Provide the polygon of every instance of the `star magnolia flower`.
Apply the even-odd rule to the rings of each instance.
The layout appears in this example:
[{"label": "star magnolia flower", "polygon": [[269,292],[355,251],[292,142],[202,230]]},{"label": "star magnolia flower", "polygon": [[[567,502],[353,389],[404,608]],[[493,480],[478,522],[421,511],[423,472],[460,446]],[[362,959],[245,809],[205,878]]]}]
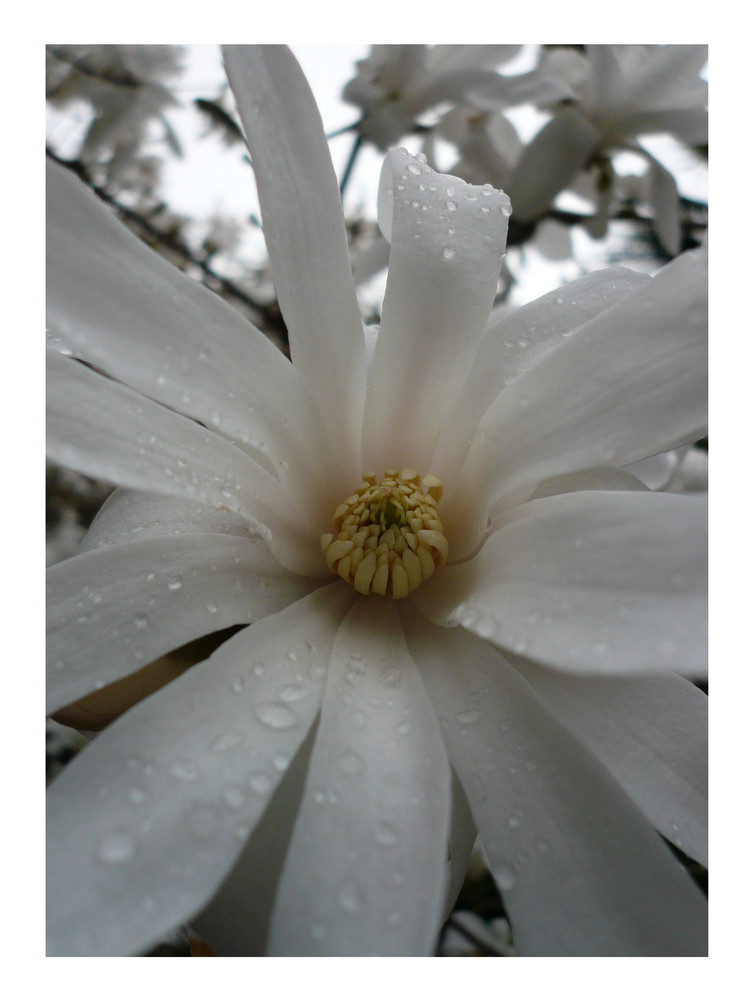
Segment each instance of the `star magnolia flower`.
[{"label": "star magnolia flower", "polygon": [[[707,45],[627,46],[587,45],[585,59],[572,52],[552,53],[546,64],[546,71],[553,76],[555,64],[561,77],[577,95],[563,104],[529,144],[518,161],[508,185],[516,217],[525,222],[542,215],[558,193],[569,185],[596,155],[626,148],[639,153],[648,163],[650,193],[659,237],[673,255],[679,251],[678,200],[676,183],[670,172],[636,141],[640,135],[667,133],[692,146],[708,143],[707,82],[699,76],[707,60]],[[613,186],[599,184],[600,212],[606,218]]]},{"label": "star magnolia flower", "polygon": [[506,107],[537,100],[544,101],[558,100],[570,92],[554,80],[535,71],[507,77],[494,72],[493,68],[514,58],[523,46],[515,45],[374,45],[366,59],[359,60],[357,74],[344,88],[342,99],[362,109],[362,117],[356,128],[360,135],[384,150],[415,129],[416,120],[426,112],[447,101],[472,103],[476,98]]},{"label": "star magnolia flower", "polygon": [[659,834],[705,862],[705,696],[687,678],[704,671],[705,505],[701,498],[655,493],[616,467],[701,437],[705,420],[705,255],[685,255],[653,279],[618,268],[589,275],[486,329],[501,262],[510,206],[501,192],[437,174],[401,149],[385,158],[379,208],[392,254],[379,334],[365,336],[355,296],[336,181],[313,97],[288,49],[231,47],[224,57],[252,155],[277,291],[289,332],[294,365],[230,307],[146,249],[77,181],[53,164],[48,174],[50,375],[50,450],[55,460],[121,484],[93,524],[80,553],[50,570],[49,707],[53,714],[98,689],[103,701],[132,675],[137,696],[163,654],[229,626],[248,625],[113,722],[55,779],[49,790],[49,950],[55,954],[137,954],[170,928],[188,920],[222,954],[427,955],[461,883],[478,828],[522,955],[703,954],[706,944],[705,899]]}]

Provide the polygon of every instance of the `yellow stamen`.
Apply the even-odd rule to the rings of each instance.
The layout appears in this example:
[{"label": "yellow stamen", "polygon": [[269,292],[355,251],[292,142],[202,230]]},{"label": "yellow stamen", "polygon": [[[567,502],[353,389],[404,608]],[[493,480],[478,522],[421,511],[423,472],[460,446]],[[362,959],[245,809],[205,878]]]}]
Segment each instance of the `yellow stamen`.
[{"label": "yellow stamen", "polygon": [[407,596],[447,561],[448,543],[436,508],[444,490],[442,484],[433,474],[422,477],[414,469],[387,470],[379,483],[374,473],[366,473],[358,490],[336,507],[333,517],[334,532],[321,535],[321,547],[329,567],[362,594],[374,593],[399,599]]}]

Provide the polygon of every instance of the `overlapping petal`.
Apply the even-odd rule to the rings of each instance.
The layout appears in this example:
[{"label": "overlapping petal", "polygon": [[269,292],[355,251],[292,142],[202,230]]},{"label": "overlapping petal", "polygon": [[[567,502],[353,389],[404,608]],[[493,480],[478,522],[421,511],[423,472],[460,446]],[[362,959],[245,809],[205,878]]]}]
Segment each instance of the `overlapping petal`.
[{"label": "overlapping petal", "polygon": [[383,169],[379,202],[380,226],[391,245],[388,277],[377,343],[370,373],[363,434],[364,467],[377,470],[405,465],[425,471],[446,415],[471,364],[494,299],[507,232],[509,206],[506,196],[487,185],[481,188],[435,172],[402,149],[390,152]]},{"label": "overlapping petal", "polygon": [[513,927],[514,942],[526,956],[705,955],[707,948],[707,907],[699,889],[607,770],[553,718],[543,703],[495,649],[459,629],[449,631],[431,629],[405,612],[408,644],[439,714],[451,761],[462,782]]},{"label": "overlapping petal", "polygon": [[50,786],[48,797],[48,953],[52,955],[120,955],[142,951],[161,934],[193,915],[206,903],[234,863],[285,770],[317,716],[333,639],[354,593],[342,584],[318,591],[236,635],[208,659],[132,709],[101,734]]},{"label": "overlapping petal", "polygon": [[637,288],[648,283],[649,277],[623,268],[608,268],[579,278],[500,318],[489,327],[479,343],[473,363],[467,374],[449,419],[445,421],[430,469],[447,484],[448,492],[456,480],[481,417],[504,389],[558,347],[579,328]]},{"label": "overlapping petal", "polygon": [[154,491],[241,513],[255,530],[260,532],[279,561],[293,571],[320,575],[325,569],[306,514],[294,509],[278,480],[237,447],[211,431],[71,359],[48,350],[47,399],[48,454],[52,459],[96,477],[133,488]]},{"label": "overlapping petal", "polygon": [[438,724],[416,669],[407,652],[394,603],[360,599],[352,608],[337,634],[304,794],[281,878],[271,928],[271,950],[276,955],[430,955],[442,919],[446,888],[445,860],[451,816],[451,778]]},{"label": "overlapping petal", "polygon": [[707,743],[708,707],[707,696],[693,684],[675,675],[632,678],[572,678],[528,662],[519,663],[511,656],[511,661],[542,698],[557,719],[576,734],[609,769],[660,832],[688,855],[704,865],[708,864]]},{"label": "overlapping petal", "polygon": [[493,505],[523,500],[541,479],[584,468],[605,465],[620,466],[698,439],[705,433],[707,415],[707,249],[682,254],[642,288],[638,288],[579,329],[560,346],[505,389],[484,415],[452,496],[446,497],[440,514],[450,533],[453,559],[460,558],[473,550],[486,528],[487,513]]},{"label": "overlapping petal", "polygon": [[135,237],[83,184],[61,167],[47,163],[47,320],[53,330],[85,361],[153,399],[206,424],[271,469],[300,502],[335,471],[335,460],[319,415],[300,374],[267,338],[212,292],[180,272]]},{"label": "overlapping petal", "polygon": [[443,625],[459,624],[498,645],[557,668],[572,672],[610,674],[673,670],[689,677],[706,675],[706,580],[707,570],[706,503],[703,497],[633,491],[620,493],[582,492],[552,496],[522,504],[487,540],[477,556],[464,563],[447,566],[411,595],[411,599],[430,620]]},{"label": "overlapping petal", "polygon": [[288,329],[293,362],[318,403],[350,485],[360,477],[359,437],[365,382],[365,355],[362,323],[353,281],[338,186],[317,105],[302,72],[290,51],[283,46],[224,46],[225,66],[247,138],[257,184],[266,241],[279,303]]},{"label": "overlapping petal", "polygon": [[272,556],[262,539],[212,533],[155,537],[99,548],[77,555],[50,568],[47,575],[47,611],[48,713],[52,712],[140,668],[183,644],[228,626],[249,623],[292,603],[316,586],[313,580],[285,571]]}]

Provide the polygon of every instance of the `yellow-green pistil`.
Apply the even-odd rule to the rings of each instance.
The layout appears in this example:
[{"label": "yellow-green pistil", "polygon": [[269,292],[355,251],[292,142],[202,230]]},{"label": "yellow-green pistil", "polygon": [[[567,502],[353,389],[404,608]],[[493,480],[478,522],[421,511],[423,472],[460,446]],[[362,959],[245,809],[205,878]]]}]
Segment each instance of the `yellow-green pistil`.
[{"label": "yellow-green pistil", "polygon": [[379,483],[374,472],[365,473],[360,488],[336,508],[333,518],[335,533],[326,533],[321,538],[321,547],[329,567],[362,594],[374,593],[399,599],[405,597],[447,561],[448,543],[436,509],[443,490],[442,484],[433,474],[422,477],[411,468],[388,469]]}]

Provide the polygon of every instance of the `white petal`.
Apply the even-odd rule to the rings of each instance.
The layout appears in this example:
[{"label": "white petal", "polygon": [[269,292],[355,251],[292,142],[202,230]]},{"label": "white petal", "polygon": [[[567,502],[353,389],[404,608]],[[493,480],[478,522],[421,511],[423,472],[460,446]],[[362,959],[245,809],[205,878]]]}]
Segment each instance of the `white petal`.
[{"label": "white petal", "polygon": [[465,792],[459,780],[453,775],[452,788],[453,802],[448,848],[448,869],[449,873],[444,918],[448,917],[455,904],[464,882],[472,852],[476,842],[476,828]]},{"label": "white petal", "polygon": [[458,629],[440,633],[419,622],[407,634],[409,648],[418,663],[441,720],[452,763],[463,783],[512,927],[514,942],[523,956],[705,955],[707,947],[707,915],[704,897],[671,852],[605,768],[558,723],[538,697],[492,647]]},{"label": "white petal", "polygon": [[520,52],[522,46],[516,45],[443,44],[432,46],[426,51],[424,61],[427,68],[433,72],[443,72],[460,68],[495,67],[511,60]]},{"label": "white petal", "polygon": [[707,252],[703,249],[682,255],[665,268],[644,288],[639,288],[575,332],[566,342],[505,389],[484,415],[454,493],[444,498],[440,513],[449,533],[454,560],[471,552],[485,530],[487,510],[494,504],[523,500],[542,478],[601,465],[620,466],[702,437],[707,419]]},{"label": "white petal", "polygon": [[648,276],[619,267],[604,269],[577,279],[502,317],[488,328],[481,341],[450,417],[445,423],[430,470],[448,485],[455,480],[482,415],[506,387],[562,345],[578,328],[605,311],[640,285],[649,282]]},{"label": "white petal", "polygon": [[87,362],[165,405],[203,422],[275,468],[279,478],[300,496],[308,494],[310,481],[316,482],[329,452],[320,418],[298,372],[269,340],[216,295],[181,273],[140,241],[78,180],[54,163],[47,166],[47,316],[49,325]]},{"label": "white petal", "polygon": [[310,591],[315,582],[282,569],[262,540],[215,534],[194,534],[169,537],[156,537],[94,549],[52,566],[47,573],[47,614],[48,714],[141,668],[161,656],[197,638],[232,625],[247,624],[289,605]]},{"label": "white petal", "polygon": [[321,574],[324,568],[315,532],[303,514],[293,509],[281,485],[270,474],[234,445],[190,420],[89,369],[75,361],[48,350],[47,393],[48,454],[54,460],[95,477],[126,486],[163,493],[238,512],[263,535],[277,559],[288,568],[303,573]]},{"label": "white petal", "polygon": [[506,523],[491,535],[477,555],[466,563],[445,566],[409,598],[436,624],[459,624],[496,644],[549,665],[574,672],[610,674],[672,670],[690,677],[704,676],[706,667],[707,558],[705,498],[634,491],[625,493],[579,492],[530,501],[515,510]]},{"label": "white petal", "polygon": [[271,953],[278,955],[358,955],[417,956],[430,954],[442,919],[445,894],[445,860],[451,810],[451,779],[436,717],[404,644],[396,608],[392,602],[361,598],[352,608],[337,634],[305,791],[280,883],[271,928]]},{"label": "white petal", "polygon": [[659,240],[668,253],[675,255],[679,253],[681,244],[680,213],[679,193],[675,179],[672,174],[653,158],[649,167],[650,197],[654,212],[654,226]]},{"label": "white petal", "polygon": [[[380,471],[388,467],[412,466],[426,473],[438,434],[476,352],[495,295],[507,231],[509,207],[506,196],[487,185],[480,188],[453,177],[438,174],[403,150],[391,150],[383,168],[383,184],[393,189],[392,225],[381,215],[381,225],[390,236],[391,246],[388,279],[367,397],[363,435],[364,466]],[[380,206],[385,213],[388,204],[383,198]]]},{"label": "white petal", "polygon": [[[268,935],[276,890],[304,788],[315,731],[314,726],[289,764],[264,813],[256,825],[240,856],[209,903],[190,924],[216,955],[223,957],[266,956],[268,949]],[[286,757],[281,757],[274,763],[281,770],[286,763]]]},{"label": "white petal", "polygon": [[237,536],[246,539],[253,533],[249,523],[239,514],[172,497],[118,488],[108,498],[97,513],[76,554],[110,545],[161,537],[188,534],[219,534]]},{"label": "white petal", "polygon": [[158,936],[196,913],[209,899],[236,860],[255,823],[262,814],[285,766],[302,742],[318,712],[332,641],[353,592],[341,584],[313,593],[281,613],[266,618],[230,639],[211,657],[126,713],[95,739],[51,784],[48,794],[48,953],[52,955],[118,955],[141,952]]},{"label": "white petal", "polygon": [[528,221],[539,217],[544,213],[557,194],[571,182],[600,144],[602,136],[575,108],[567,107],[560,111],[547,123],[527,146],[515,168],[508,189],[515,218],[520,221]]},{"label": "white petal", "polygon": [[688,855],[704,865],[708,864],[707,697],[694,684],[674,675],[633,678],[574,678],[528,663],[517,663],[517,668],[546,703],[558,720],[575,733],[607,767],[660,832]]},{"label": "white petal", "polygon": [[300,67],[285,46],[224,46],[224,63],[247,138],[260,199],[266,243],[279,302],[288,330],[294,364],[311,390],[337,448],[346,476],[356,482],[362,471],[359,456],[359,436],[365,384],[365,356],[362,323],[352,276],[339,189],[318,109]]}]

